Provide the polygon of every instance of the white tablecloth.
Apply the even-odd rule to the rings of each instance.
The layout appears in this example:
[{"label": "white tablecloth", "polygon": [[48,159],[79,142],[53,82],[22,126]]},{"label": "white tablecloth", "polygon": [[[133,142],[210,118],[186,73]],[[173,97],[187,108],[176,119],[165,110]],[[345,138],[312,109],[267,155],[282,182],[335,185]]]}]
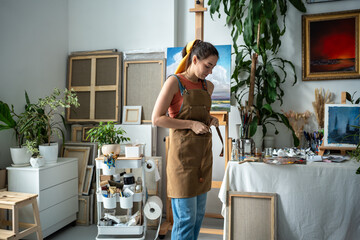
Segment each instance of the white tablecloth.
[{"label": "white tablecloth", "polygon": [[359,166],[359,162],[351,161],[341,163],[332,163],[314,162],[303,165],[271,165],[263,163],[247,163],[239,164],[236,162],[229,162],[224,177],[221,188],[219,193],[219,197],[223,204],[222,213],[225,219],[224,224],[224,239],[226,239],[227,229],[227,208],[226,203],[227,191],[254,192],[278,193],[277,210],[277,232],[278,240],[360,240],[360,176],[354,173]]}]

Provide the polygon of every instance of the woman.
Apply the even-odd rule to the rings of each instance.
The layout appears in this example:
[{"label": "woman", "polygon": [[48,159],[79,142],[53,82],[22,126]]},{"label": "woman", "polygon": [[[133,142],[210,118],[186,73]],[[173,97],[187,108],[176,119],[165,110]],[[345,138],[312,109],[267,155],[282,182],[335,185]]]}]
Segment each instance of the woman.
[{"label": "woman", "polygon": [[217,118],[211,116],[209,112],[211,107],[211,95],[215,86],[210,82],[205,80],[206,76],[211,73],[216,64],[219,57],[218,51],[212,44],[198,40],[194,40],[185,47],[182,52],[183,58],[175,72],[176,75],[170,76],[165,83],[156,101],[152,115],[152,121],[154,125],[171,129],[169,133],[170,139],[167,166],[167,193],[171,200],[174,224],[172,230],[171,239],[176,240],[192,240],[197,239],[205,212],[206,199],[207,193],[211,188],[212,160],[212,136],[210,130],[210,125],[219,126]]}]

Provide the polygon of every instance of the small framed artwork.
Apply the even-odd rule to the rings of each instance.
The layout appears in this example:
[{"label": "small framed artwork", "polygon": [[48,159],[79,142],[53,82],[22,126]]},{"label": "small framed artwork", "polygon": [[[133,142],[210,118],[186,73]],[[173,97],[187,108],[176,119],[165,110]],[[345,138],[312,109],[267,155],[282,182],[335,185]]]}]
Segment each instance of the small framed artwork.
[{"label": "small framed artwork", "polygon": [[123,111],[123,119],[122,124],[141,124],[141,118],[142,106],[124,106]]},{"label": "small framed artwork", "polygon": [[82,133],[82,141],[85,142],[90,142],[90,138],[88,139],[87,140],[88,135],[88,131],[92,129],[94,126],[85,126],[84,128],[83,126]]},{"label": "small framed artwork", "polygon": [[360,79],[360,64],[359,57],[360,53],[359,40],[360,14],[360,9],[356,10],[307,15],[302,15],[302,73],[303,81],[322,80],[351,79]]},{"label": "small framed artwork", "polygon": [[353,126],[360,126],[360,105],[350,104],[326,104],[325,107],[324,135],[324,146],[345,147],[355,147],[359,142],[359,128]]},{"label": "small framed artwork", "polygon": [[84,128],[80,125],[74,124],[75,125],[71,125],[71,141],[74,142],[81,142],[82,140],[82,128]]}]

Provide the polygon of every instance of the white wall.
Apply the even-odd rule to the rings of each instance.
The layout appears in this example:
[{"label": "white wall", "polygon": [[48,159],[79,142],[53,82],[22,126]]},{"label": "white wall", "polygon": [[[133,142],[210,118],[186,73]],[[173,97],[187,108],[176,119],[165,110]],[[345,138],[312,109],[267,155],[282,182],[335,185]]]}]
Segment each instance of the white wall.
[{"label": "white wall", "polygon": [[[21,113],[24,110],[25,102],[24,92],[27,91],[31,101],[36,101],[38,97],[42,97],[49,94],[56,87],[61,88],[65,88],[66,65],[66,61],[68,50],[68,8],[67,1],[63,0],[34,0],[30,1],[26,0],[0,0],[0,80],[1,84],[0,91],[0,100],[9,104],[13,104],[17,113]],[[11,163],[9,147],[15,145],[15,138],[11,130],[0,131],[0,168],[9,167]]]},{"label": "white wall", "polygon": [[102,1],[92,0],[71,0],[69,3],[69,53],[73,51],[109,49],[117,48],[119,51],[146,50],[163,50],[169,46],[173,46],[175,40],[174,33],[175,22],[174,9],[174,0],[155,0],[151,1],[147,0],[106,0]]}]

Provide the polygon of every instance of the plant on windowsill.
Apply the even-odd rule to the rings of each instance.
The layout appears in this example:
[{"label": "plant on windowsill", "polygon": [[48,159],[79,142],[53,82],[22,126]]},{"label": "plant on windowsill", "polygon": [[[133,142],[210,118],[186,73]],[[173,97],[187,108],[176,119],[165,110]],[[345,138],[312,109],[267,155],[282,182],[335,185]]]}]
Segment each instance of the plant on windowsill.
[{"label": "plant on windowsill", "polygon": [[101,147],[102,153],[103,155],[107,155],[111,153],[119,155],[121,150],[120,143],[130,141],[130,138],[126,137],[125,138],[126,131],[119,127],[116,128],[114,123],[110,121],[105,124],[101,121],[98,126],[91,129],[87,132],[88,135],[86,139],[90,139],[91,142],[97,142],[99,146],[99,150]]},{"label": "plant on windowsill", "polygon": [[[233,44],[235,59],[235,67],[232,76],[232,83],[231,92],[234,94],[240,108],[245,108],[247,112],[251,112],[253,116],[250,125],[250,137],[255,134],[258,125],[262,125],[263,137],[267,131],[267,125],[272,125],[275,129],[275,135],[278,131],[274,123],[277,122],[284,124],[292,133],[295,147],[299,145],[299,140],[296,135],[287,118],[283,114],[273,110],[272,105],[278,100],[282,106],[284,93],[281,84],[286,81],[288,74],[288,67],[293,75],[293,85],[297,82],[294,64],[291,62],[278,56],[277,53],[281,45],[281,36],[284,35],[286,28],[285,19],[287,11],[287,0],[272,1],[270,0],[241,0],[237,1],[221,0],[209,0],[210,12],[211,16],[217,12],[220,18],[220,4],[223,4],[225,14],[227,15],[226,24],[232,27],[231,35],[233,40]],[[301,12],[307,12],[302,0],[289,0],[292,5]],[[243,35],[244,44],[238,44],[239,35]],[[243,104],[243,98],[248,93],[248,99],[247,103]],[[279,14],[282,19],[282,23],[280,26],[278,18]],[[251,110],[253,106],[254,111]]]}]

